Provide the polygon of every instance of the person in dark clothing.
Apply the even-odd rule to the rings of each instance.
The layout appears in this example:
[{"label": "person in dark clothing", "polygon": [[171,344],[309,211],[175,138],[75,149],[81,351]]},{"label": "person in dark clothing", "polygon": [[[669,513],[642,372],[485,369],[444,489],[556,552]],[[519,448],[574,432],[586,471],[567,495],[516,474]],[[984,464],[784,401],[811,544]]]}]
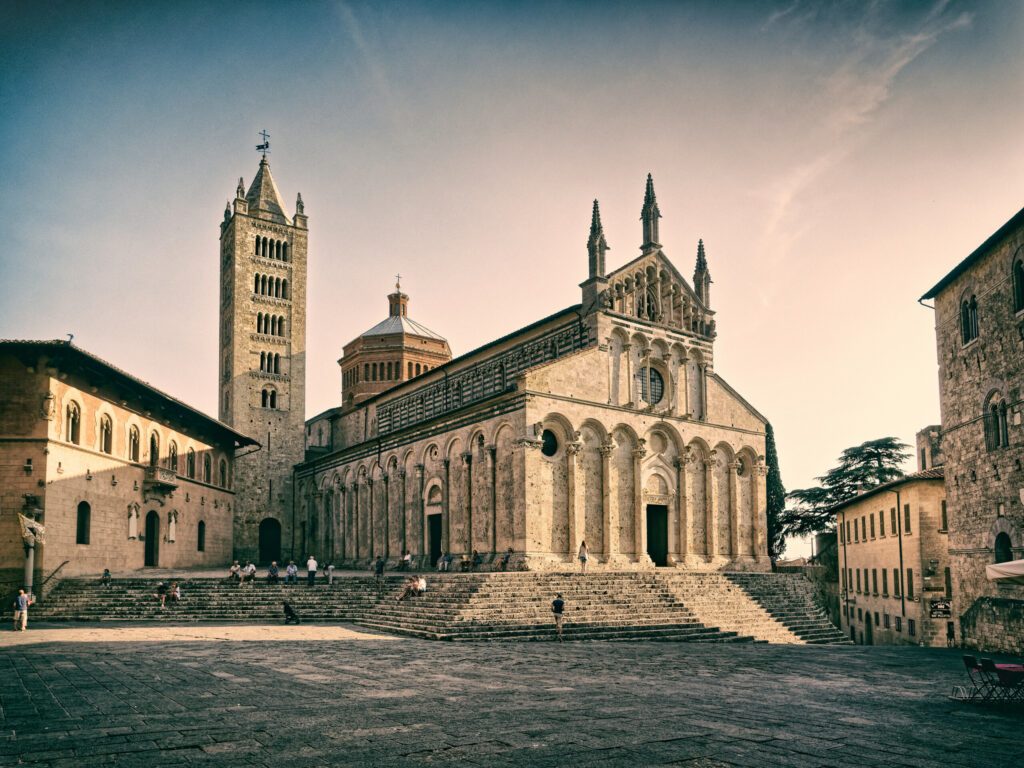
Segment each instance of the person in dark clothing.
[{"label": "person in dark clothing", "polygon": [[301,623],[299,616],[295,610],[290,605],[287,601],[283,601],[283,607],[286,625],[291,624],[297,625]]},{"label": "person in dark clothing", "polygon": [[501,561],[501,571],[507,571],[513,552],[513,548],[509,547],[507,551],[503,555]]},{"label": "person in dark clothing", "polygon": [[385,573],[386,562],[381,555],[378,555],[373,564],[373,570],[377,586],[378,595],[382,594],[384,571]]},{"label": "person in dark clothing", "polygon": [[554,617],[558,641],[563,642],[563,617],[565,606],[565,602],[561,593],[557,593],[555,599],[552,603],[552,610]]}]

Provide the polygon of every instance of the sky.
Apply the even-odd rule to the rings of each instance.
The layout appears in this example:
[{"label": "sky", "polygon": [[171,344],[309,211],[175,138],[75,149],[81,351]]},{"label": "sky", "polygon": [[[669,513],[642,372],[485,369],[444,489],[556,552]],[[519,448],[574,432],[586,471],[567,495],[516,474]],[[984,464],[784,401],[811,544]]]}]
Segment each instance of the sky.
[{"label": "sky", "polygon": [[339,404],[341,346],[384,318],[396,273],[411,298],[409,316],[447,337],[456,356],[579,301],[592,199],[600,199],[610,270],[638,256],[645,174],[654,175],[664,251],[685,276],[692,273],[698,237],[706,243],[718,332],[714,369],[773,422],[786,489],[810,486],[848,446],[891,434],[911,443],[917,430],[940,421],[933,313],[916,299],[1024,205],[1024,4],[1003,2],[596,2],[286,2],[12,2],[0,11],[0,338],[66,338],[199,408],[216,415],[219,222],[240,176],[249,184],[258,166],[258,131],[270,131],[272,172],[290,211],[300,191],[309,217],[307,417]]}]

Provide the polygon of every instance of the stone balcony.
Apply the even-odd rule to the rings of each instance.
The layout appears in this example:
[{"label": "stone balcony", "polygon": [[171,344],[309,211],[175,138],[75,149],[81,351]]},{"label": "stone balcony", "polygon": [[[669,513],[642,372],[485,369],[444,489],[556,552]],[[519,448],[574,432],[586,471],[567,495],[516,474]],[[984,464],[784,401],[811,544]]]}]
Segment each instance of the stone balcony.
[{"label": "stone balcony", "polygon": [[178,481],[176,471],[167,468],[156,466],[147,466],[145,470],[143,487],[145,491],[154,491],[160,493],[168,493],[174,491],[178,486]]}]

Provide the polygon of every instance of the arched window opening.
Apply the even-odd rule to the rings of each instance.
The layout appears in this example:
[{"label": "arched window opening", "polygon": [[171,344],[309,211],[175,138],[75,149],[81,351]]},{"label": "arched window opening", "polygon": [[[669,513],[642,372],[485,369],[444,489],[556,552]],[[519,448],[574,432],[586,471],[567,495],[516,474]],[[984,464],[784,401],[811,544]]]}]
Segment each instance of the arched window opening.
[{"label": "arched window opening", "polygon": [[269,406],[272,410],[277,408],[277,394],[275,390],[271,390],[269,394]]},{"label": "arched window opening", "polygon": [[168,468],[175,472],[178,470],[178,451],[175,441],[170,441],[168,448]]},{"label": "arched window opening", "polygon": [[205,552],[206,542],[206,526],[205,521],[199,521],[197,531],[197,551],[201,552]]},{"label": "arched window opening", "polygon": [[264,237],[262,240],[262,251],[261,256],[265,258],[267,257],[268,244],[268,240]]},{"label": "arched window opening", "polygon": [[289,299],[288,292],[288,283],[287,279],[283,279],[281,286],[281,298],[285,299]]},{"label": "arched window opening", "polygon": [[413,364],[412,362],[408,362],[407,378],[412,378],[414,374],[413,373],[414,367],[413,369]]},{"label": "arched window opening", "polygon": [[259,294],[260,292],[260,275],[256,274],[254,278],[254,293]]},{"label": "arched window opening", "polygon": [[969,300],[964,300],[961,305],[961,330],[963,343],[966,344],[978,337],[979,333],[978,309],[976,296],[972,295]]},{"label": "arched window opening", "polygon": [[263,315],[260,311],[257,316],[257,333],[262,334],[263,332],[263,328],[264,320]]},{"label": "arched window opening", "polygon": [[194,449],[190,448],[188,449],[186,463],[187,476],[191,479],[195,479],[196,473],[196,455]]},{"label": "arched window opening", "polygon": [[277,328],[278,320],[277,316],[271,316],[270,327],[270,335],[277,335]]},{"label": "arched window opening", "polygon": [[259,257],[260,253],[260,238],[256,236],[255,241],[255,246],[254,255]]},{"label": "arched window opening", "polygon": [[289,258],[288,251],[289,250],[287,241],[282,246],[282,261],[287,262]]},{"label": "arched window opening", "polygon": [[90,544],[91,510],[90,505],[84,501],[78,504],[77,511],[76,544],[86,545]]},{"label": "arched window opening", "polygon": [[266,353],[261,351],[260,356],[260,370],[265,372],[266,368]]},{"label": "arched window opening", "polygon": [[386,373],[387,379],[388,381],[392,380],[393,376],[393,363],[389,361],[386,365],[387,370]]},{"label": "arched window opening", "polygon": [[269,395],[268,390],[264,389],[261,394],[261,407],[266,408],[268,407],[269,399]]},{"label": "arched window opening", "polygon": [[210,484],[212,481],[212,459],[209,453],[204,454],[203,467],[203,482]]},{"label": "arched window opening", "polygon": [[158,465],[160,456],[159,447],[159,438],[156,432],[152,432],[150,439],[150,453],[149,460],[150,466],[154,467]]},{"label": "arched window opening", "polygon": [[80,433],[81,411],[77,403],[73,402],[68,404],[66,414],[65,433],[66,441],[75,444],[79,444],[80,440]]},{"label": "arched window opening", "polygon": [[260,295],[267,295],[267,279],[268,279],[266,275],[260,275],[260,287],[259,291]]},{"label": "arched window opening", "polygon": [[1019,312],[1024,311],[1024,259],[1017,258],[1013,265],[1012,272],[1013,294],[1013,304],[1015,312]]},{"label": "arched window opening", "polygon": [[278,335],[284,338],[285,334],[285,321],[284,317],[279,317],[278,328]]},{"label": "arched window opening", "polygon": [[222,458],[219,462],[219,483],[221,487],[226,488],[228,487],[228,468],[226,460]]},{"label": "arched window opening", "polygon": [[276,352],[274,356],[273,367],[273,371],[276,375],[280,373],[280,354]]},{"label": "arched window opening", "polygon": [[111,418],[107,415],[102,415],[100,420],[99,433],[99,448],[103,453],[112,454],[112,439],[113,427]]},{"label": "arched window opening", "polygon": [[1006,403],[1002,396],[997,394],[990,399],[984,414],[984,427],[986,447],[989,451],[1007,447],[1009,443],[1008,428],[1008,411]]},{"label": "arched window opening", "polygon": [[1009,535],[1005,532],[1001,532],[995,537],[994,547],[995,563],[1001,563],[1013,560],[1012,545]]},{"label": "arched window opening", "polygon": [[364,372],[363,381],[370,381],[370,364],[364,364]]},{"label": "arched window opening", "polygon": [[282,282],[280,278],[276,278],[275,281],[275,297],[282,298]]},{"label": "arched window opening", "polygon": [[371,369],[371,381],[377,381],[378,367],[376,363],[373,363]]},{"label": "arched window opening", "polygon": [[417,376],[421,374],[421,364],[416,362],[415,367],[415,375],[418,375]]},{"label": "arched window opening", "polygon": [[128,451],[128,459],[134,462],[139,462],[140,442],[140,434],[138,428],[133,425],[129,428]]}]

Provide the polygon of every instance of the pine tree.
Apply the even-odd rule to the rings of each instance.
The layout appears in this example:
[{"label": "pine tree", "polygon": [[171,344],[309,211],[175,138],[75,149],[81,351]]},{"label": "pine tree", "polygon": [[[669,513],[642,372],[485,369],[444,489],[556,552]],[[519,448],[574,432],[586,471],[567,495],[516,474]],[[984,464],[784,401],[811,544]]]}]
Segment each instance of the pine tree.
[{"label": "pine tree", "polygon": [[786,503],[786,492],[781,477],[778,461],[778,457],[772,424],[768,423],[766,427],[766,447],[765,458],[767,470],[766,483],[767,531],[768,553],[773,562],[779,558],[785,550],[785,535],[782,519]]}]

